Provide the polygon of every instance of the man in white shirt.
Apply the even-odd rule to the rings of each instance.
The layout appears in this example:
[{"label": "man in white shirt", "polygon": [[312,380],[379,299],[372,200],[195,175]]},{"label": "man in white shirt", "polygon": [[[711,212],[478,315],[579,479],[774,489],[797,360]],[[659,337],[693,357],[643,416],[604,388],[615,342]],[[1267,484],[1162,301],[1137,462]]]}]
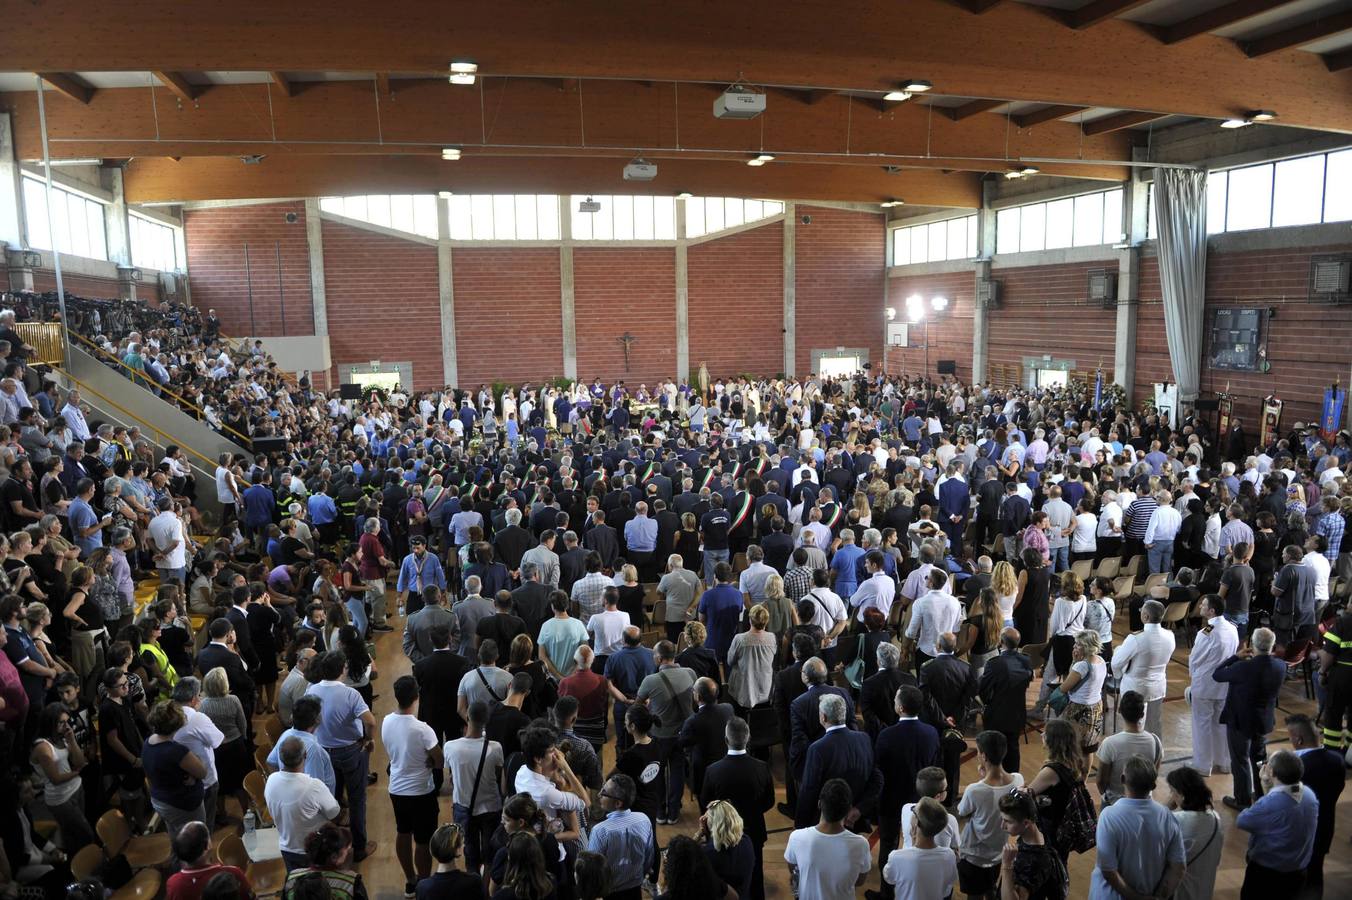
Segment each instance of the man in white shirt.
[{"label": "man in white shirt", "polygon": [[908,649],[915,649],[915,668],[917,673],[928,660],[938,656],[937,641],[941,634],[958,632],[961,621],[961,607],[956,597],[947,592],[948,574],[941,569],[935,567],[930,573],[928,580],[928,592],[919,598],[914,605],[910,621],[906,629],[904,646]]},{"label": "man in white shirt", "polygon": [[843,779],[832,778],[822,786],[818,799],[820,819],[816,826],[794,830],[789,836],[784,853],[785,859],[798,881],[797,900],[837,900],[854,897],[856,889],[864,883],[873,867],[868,839],[845,830],[844,821],[854,804],[849,786]]},{"label": "man in white shirt", "polygon": [[874,608],[879,609],[886,621],[890,614],[896,593],[895,580],[884,572],[885,557],[881,550],[870,550],[864,557],[866,571],[870,574],[850,598],[850,607],[856,611],[856,620],[862,624],[866,609]]},{"label": "man in white shirt", "polygon": [[624,630],[631,624],[629,613],[617,609],[619,594],[616,588],[610,587],[605,590],[605,610],[591,616],[586,626],[593,639],[593,647],[598,657],[604,657],[618,651],[623,645]]},{"label": "man in white shirt", "polygon": [[1301,563],[1315,572],[1314,592],[1315,610],[1319,610],[1320,604],[1329,601],[1329,583],[1331,571],[1331,565],[1324,553],[1327,548],[1327,538],[1321,535],[1313,535],[1306,539],[1304,546],[1306,551]]},{"label": "man in white shirt", "polygon": [[279,748],[279,754],[283,769],[270,775],[267,780],[264,791],[265,802],[269,813],[277,826],[280,849],[288,871],[310,865],[303,845],[309,835],[337,816],[340,811],[340,805],[325,785],[302,771],[307,750],[300,740],[293,737],[283,741]]},{"label": "man in white shirt", "polygon": [[241,502],[241,496],[233,473],[229,467],[233,456],[227,452],[220,455],[215,473],[215,481],[218,500],[222,506],[224,519],[237,518],[237,507]]},{"label": "man in white shirt", "polygon": [[1153,599],[1145,602],[1141,609],[1141,618],[1144,625],[1143,632],[1129,634],[1112,656],[1113,670],[1120,677],[1120,692],[1136,691],[1147,701],[1145,728],[1163,740],[1161,715],[1163,702],[1167,687],[1167,667],[1176,645],[1175,635],[1159,625],[1164,613],[1164,604]]},{"label": "man in white shirt", "polygon": [[1074,530],[1074,519],[1075,513],[1072,507],[1062,499],[1062,489],[1058,486],[1054,485],[1047,489],[1048,500],[1043,504],[1042,511],[1047,515],[1049,528],[1047,535],[1051,563],[1054,573],[1069,569],[1070,536]]},{"label": "man in white shirt", "polygon": [[477,702],[469,706],[465,736],[445,743],[444,754],[453,789],[453,820],[460,825],[465,838],[465,855],[467,871],[477,872],[481,864],[491,861],[492,850],[490,840],[498,824],[503,803],[499,786],[501,770],[504,764],[503,750],[499,742],[488,740],[484,733],[490,710],[487,703]]},{"label": "man in white shirt", "polygon": [[394,814],[396,831],[396,855],[405,877],[405,896],[414,891],[419,880],[430,876],[432,862],[428,844],[438,825],[438,795],[432,772],[442,766],[442,750],[431,727],[418,719],[419,687],[413,675],[402,675],[392,685],[399,712],[384,716],[380,734],[390,762],[388,787]]},{"label": "man in white shirt", "polygon": [[1211,595],[1205,595],[1198,610],[1207,623],[1198,633],[1189,656],[1190,686],[1185,689],[1185,698],[1190,703],[1193,743],[1193,766],[1205,777],[1215,773],[1228,773],[1230,764],[1230,756],[1225,725],[1219,721],[1228,691],[1228,683],[1216,681],[1212,676],[1217,667],[1237,652],[1239,641],[1237,628],[1224,617],[1223,601],[1217,604]]},{"label": "man in white shirt", "polygon": [[167,495],[157,499],[156,506],[159,512],[150,522],[148,528],[149,536],[154,545],[155,561],[162,583],[176,582],[182,586],[186,576],[186,542],[182,521],[173,509],[173,499]]},{"label": "man in white shirt", "polygon": [[208,716],[199,711],[201,696],[201,682],[196,677],[184,676],[174,686],[170,697],[181,709],[185,717],[185,723],[173,736],[173,740],[183,744],[205,763],[207,774],[202,780],[204,791],[204,821],[210,826],[215,821],[218,793],[218,775],[215,763],[215,752],[225,740],[223,734]]},{"label": "man in white shirt", "polygon": [[808,623],[817,626],[822,629],[824,636],[821,655],[829,664],[834,664],[834,652],[839,635],[843,632],[849,621],[849,615],[843,599],[828,587],[830,575],[826,570],[813,570],[813,586],[799,603],[799,608],[805,602],[812,604],[812,615]]},{"label": "man in white shirt", "polygon": [[1171,572],[1172,566],[1174,539],[1182,525],[1182,515],[1171,506],[1172,496],[1168,490],[1161,490],[1155,497],[1157,505],[1151,514],[1143,541],[1146,548],[1150,572],[1154,574]]}]

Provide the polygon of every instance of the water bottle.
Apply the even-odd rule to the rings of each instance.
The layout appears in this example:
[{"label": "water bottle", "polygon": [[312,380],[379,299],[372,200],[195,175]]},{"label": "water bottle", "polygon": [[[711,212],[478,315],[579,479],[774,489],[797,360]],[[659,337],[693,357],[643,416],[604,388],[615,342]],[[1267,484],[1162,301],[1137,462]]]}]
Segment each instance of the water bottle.
[{"label": "water bottle", "polygon": [[253,809],[249,809],[245,814],[243,820],[244,833],[247,835],[255,833],[256,819]]},{"label": "water bottle", "polygon": [[406,613],[406,608],[404,600],[400,598],[397,608],[397,615],[401,618],[405,617]]}]

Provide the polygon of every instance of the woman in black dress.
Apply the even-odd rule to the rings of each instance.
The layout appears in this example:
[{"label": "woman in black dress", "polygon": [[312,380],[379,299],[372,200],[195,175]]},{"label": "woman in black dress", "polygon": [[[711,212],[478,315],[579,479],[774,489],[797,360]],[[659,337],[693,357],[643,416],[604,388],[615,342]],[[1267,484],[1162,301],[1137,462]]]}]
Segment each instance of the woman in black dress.
[{"label": "woman in black dress", "polygon": [[1023,552],[1022,559],[1025,569],[1019,574],[1018,585],[1019,589],[1014,611],[1015,628],[1020,632],[1020,645],[1046,643],[1050,609],[1050,594],[1051,568],[1046,565],[1039,550],[1027,548]]},{"label": "woman in black dress", "polygon": [[280,614],[272,605],[270,595],[266,592],[248,606],[247,623],[253,645],[260,665],[254,676],[255,683],[261,688],[262,703],[258,711],[267,714],[275,711],[277,683],[279,677],[278,648],[275,635],[277,627],[281,620]]},{"label": "woman in black dress", "polygon": [[697,520],[693,513],[686,512],[681,518],[681,528],[676,537],[675,552],[681,555],[683,568],[696,573],[702,573],[702,555]]}]

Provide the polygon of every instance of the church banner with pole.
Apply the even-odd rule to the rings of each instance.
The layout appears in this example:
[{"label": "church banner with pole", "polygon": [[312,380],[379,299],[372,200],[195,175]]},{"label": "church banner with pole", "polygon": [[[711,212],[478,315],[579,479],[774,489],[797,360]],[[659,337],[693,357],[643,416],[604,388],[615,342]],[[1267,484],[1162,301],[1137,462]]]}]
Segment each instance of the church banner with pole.
[{"label": "church banner with pole", "polygon": [[1342,412],[1346,399],[1346,390],[1340,388],[1337,382],[1325,390],[1321,409],[1320,432],[1322,439],[1327,442],[1332,442],[1336,436],[1342,416]]}]

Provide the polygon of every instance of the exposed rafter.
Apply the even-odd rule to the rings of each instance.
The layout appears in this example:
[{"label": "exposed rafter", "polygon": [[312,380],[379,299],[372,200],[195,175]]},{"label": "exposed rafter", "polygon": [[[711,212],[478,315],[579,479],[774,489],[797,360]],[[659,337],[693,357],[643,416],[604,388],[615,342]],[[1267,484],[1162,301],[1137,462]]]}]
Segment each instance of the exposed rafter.
[{"label": "exposed rafter", "polygon": [[992,9],[1004,0],[963,0],[963,6],[969,11],[974,14],[980,15]]},{"label": "exposed rafter", "polygon": [[63,95],[80,103],[88,105],[95,91],[94,89],[85,85],[74,76],[68,73],[52,72],[39,73],[41,77],[50,87]]},{"label": "exposed rafter", "polygon": [[199,96],[201,89],[197,86],[190,84],[181,73],[165,71],[151,71],[155,78],[182,101],[191,103]]},{"label": "exposed rafter", "polygon": [[1322,57],[1328,70],[1334,72],[1345,70],[1352,67],[1352,49],[1327,54]]},{"label": "exposed rafter", "polygon": [[1062,16],[1067,25],[1076,29],[1089,28],[1144,4],[1151,0],[1093,0],[1089,4],[1078,9],[1066,11]]},{"label": "exposed rafter", "polygon": [[974,100],[957,107],[943,108],[944,114],[955,121],[960,121],[971,116],[998,108],[1007,104],[1007,100]]},{"label": "exposed rafter", "polygon": [[272,71],[268,73],[272,83],[281,90],[285,96],[289,97],[294,96],[295,91],[295,87],[289,79],[281,71]]},{"label": "exposed rafter", "polygon": [[1241,47],[1250,58],[1255,58],[1306,44],[1347,31],[1352,30],[1352,10],[1325,17],[1247,42],[1239,42]]},{"label": "exposed rafter", "polygon": [[1131,111],[1127,111],[1088,122],[1082,125],[1083,133],[1087,136],[1100,135],[1137,126],[1166,117],[1159,113]]},{"label": "exposed rafter", "polygon": [[1058,120],[1084,111],[1087,107],[1064,105],[1055,105],[1043,109],[1012,117],[1014,122],[1019,128],[1030,128],[1034,126]]},{"label": "exposed rafter", "polygon": [[1145,26],[1151,33],[1155,33],[1164,44],[1174,44],[1220,29],[1294,2],[1294,0],[1238,0],[1206,11],[1168,26],[1155,27]]}]

